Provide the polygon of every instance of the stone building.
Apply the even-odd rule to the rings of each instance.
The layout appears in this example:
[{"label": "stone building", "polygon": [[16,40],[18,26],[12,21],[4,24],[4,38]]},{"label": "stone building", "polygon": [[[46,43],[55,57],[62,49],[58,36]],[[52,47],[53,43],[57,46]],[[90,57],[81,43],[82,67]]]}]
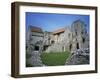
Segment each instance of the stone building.
[{"label": "stone building", "polygon": [[49,32],[45,31],[45,33],[41,28],[32,26],[29,27],[29,31],[27,32],[26,41],[27,47],[31,47],[31,50],[36,51],[40,51],[51,52],[55,52],[70,51],[74,51],[78,49],[90,48],[89,47],[89,35],[86,28],[86,24],[82,21],[81,20],[78,20],[74,21],[70,27],[65,27],[61,29],[55,30],[57,31]]},{"label": "stone building", "polygon": [[82,21],[80,20],[78,20],[74,22],[73,23],[71,27],[72,37],[72,50],[78,49],[89,48],[89,35],[86,28],[86,24]]},{"label": "stone building", "polygon": [[44,35],[44,34],[41,28],[33,26],[30,26],[30,27],[27,34],[26,39],[27,47],[30,48],[32,49],[30,50],[39,51],[41,44],[39,43],[42,43]]}]

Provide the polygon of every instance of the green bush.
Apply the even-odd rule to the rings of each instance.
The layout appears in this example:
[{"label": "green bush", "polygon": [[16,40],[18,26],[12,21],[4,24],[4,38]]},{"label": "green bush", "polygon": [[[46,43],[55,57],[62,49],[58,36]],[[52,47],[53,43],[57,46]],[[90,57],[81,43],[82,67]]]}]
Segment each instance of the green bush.
[{"label": "green bush", "polygon": [[67,52],[57,52],[43,53],[41,55],[41,59],[43,63],[44,64],[48,66],[52,66],[63,65],[65,64],[66,60],[69,56],[70,52],[66,51]]}]

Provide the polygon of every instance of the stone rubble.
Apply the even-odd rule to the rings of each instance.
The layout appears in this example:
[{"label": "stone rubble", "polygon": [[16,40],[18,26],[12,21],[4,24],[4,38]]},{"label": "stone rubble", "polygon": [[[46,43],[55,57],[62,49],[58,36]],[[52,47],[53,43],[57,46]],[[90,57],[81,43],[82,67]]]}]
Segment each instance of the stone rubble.
[{"label": "stone rubble", "polygon": [[85,49],[79,49],[73,52],[72,53],[69,59],[67,60],[66,61],[65,65],[74,65],[85,64],[89,64],[89,49],[87,48]]},{"label": "stone rubble", "polygon": [[31,65],[35,67],[36,66],[44,66],[44,65],[41,60],[40,55],[38,51],[33,51],[30,58],[29,57],[28,61]]}]

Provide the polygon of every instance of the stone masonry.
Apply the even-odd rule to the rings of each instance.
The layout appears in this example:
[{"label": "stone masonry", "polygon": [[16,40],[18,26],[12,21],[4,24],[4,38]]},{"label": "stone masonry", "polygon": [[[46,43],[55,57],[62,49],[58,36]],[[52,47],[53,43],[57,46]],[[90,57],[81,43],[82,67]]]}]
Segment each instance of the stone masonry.
[{"label": "stone masonry", "polygon": [[[89,48],[89,36],[88,32],[86,28],[86,24],[81,20],[77,20],[73,22],[71,26],[67,27],[63,27],[62,29],[57,29],[57,30],[52,32],[44,31],[40,28],[38,27],[30,26],[26,36],[26,50],[29,51],[25,54],[30,54],[34,55],[35,58],[31,57],[30,60],[30,64],[31,62],[33,66],[34,66],[38,65],[43,66],[42,61],[41,63],[40,55],[38,55],[38,58],[36,54],[42,54],[42,52],[56,52],[69,51],[71,52],[79,50],[77,49],[82,49]],[[39,61],[36,62],[37,59],[36,58],[40,59],[39,60]],[[35,53],[36,52],[38,53]]]}]

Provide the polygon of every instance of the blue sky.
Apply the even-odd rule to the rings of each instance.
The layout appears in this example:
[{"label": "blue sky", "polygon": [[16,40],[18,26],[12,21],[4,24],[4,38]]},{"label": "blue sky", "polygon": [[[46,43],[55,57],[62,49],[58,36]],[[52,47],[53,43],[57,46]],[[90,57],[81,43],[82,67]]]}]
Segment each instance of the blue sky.
[{"label": "blue sky", "polygon": [[83,21],[84,21],[87,26],[86,26],[88,33],[89,31],[89,22],[90,18],[89,15],[82,15],[68,14],[59,14],[45,13],[38,13],[30,12],[26,12],[26,30],[28,30],[29,25],[31,25],[35,26],[40,27],[45,31],[50,31],[51,32],[57,29],[69,26],[71,26],[71,25],[73,22],[74,21],[79,19]]}]

